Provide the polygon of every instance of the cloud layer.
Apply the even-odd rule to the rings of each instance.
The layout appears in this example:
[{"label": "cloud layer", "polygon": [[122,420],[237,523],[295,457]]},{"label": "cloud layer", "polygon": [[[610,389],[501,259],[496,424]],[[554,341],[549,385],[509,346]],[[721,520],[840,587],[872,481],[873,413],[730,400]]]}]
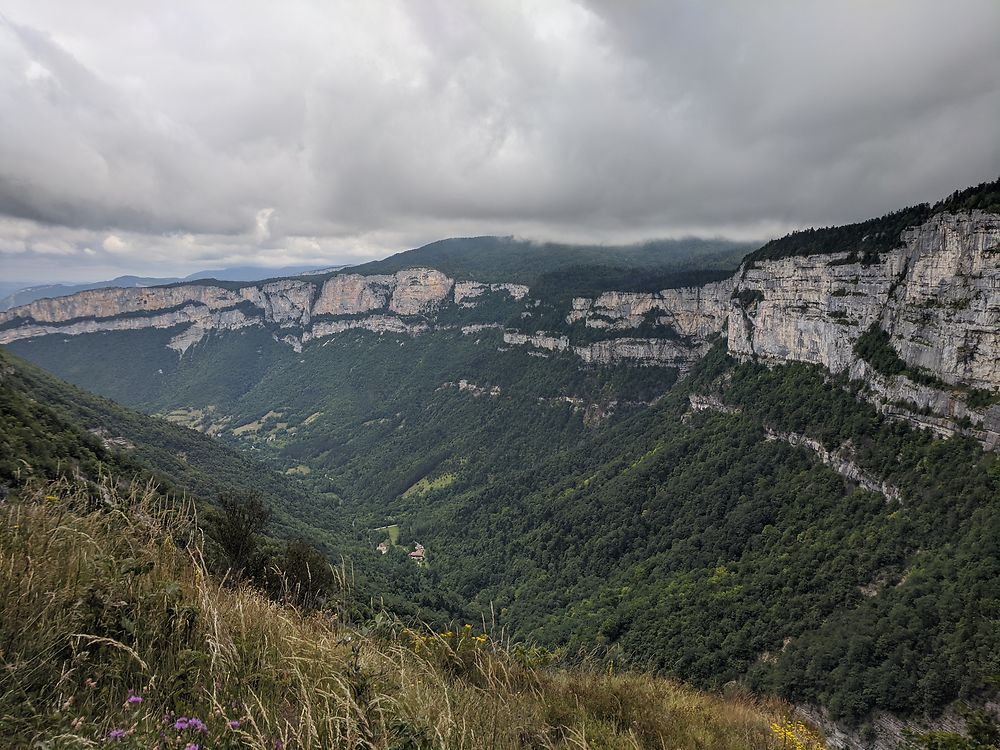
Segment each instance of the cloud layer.
[{"label": "cloud layer", "polygon": [[1000,174],[1000,6],[993,0],[884,0],[733,2],[572,2],[568,0],[309,2],[74,3],[14,0],[0,19],[0,260],[4,278],[60,279],[130,271],[164,274],[235,263],[351,263],[445,236],[498,233],[553,239],[615,242],[692,233],[761,238],[793,227],[855,220],[943,194]]}]

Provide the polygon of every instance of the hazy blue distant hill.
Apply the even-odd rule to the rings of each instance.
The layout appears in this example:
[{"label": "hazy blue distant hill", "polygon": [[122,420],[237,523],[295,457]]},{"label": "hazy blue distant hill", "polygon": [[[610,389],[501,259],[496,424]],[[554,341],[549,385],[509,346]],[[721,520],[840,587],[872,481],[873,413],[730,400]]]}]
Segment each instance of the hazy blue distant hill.
[{"label": "hazy blue distant hill", "polygon": [[24,282],[6,282],[0,281],[0,299],[2,299],[13,293],[24,286]]}]

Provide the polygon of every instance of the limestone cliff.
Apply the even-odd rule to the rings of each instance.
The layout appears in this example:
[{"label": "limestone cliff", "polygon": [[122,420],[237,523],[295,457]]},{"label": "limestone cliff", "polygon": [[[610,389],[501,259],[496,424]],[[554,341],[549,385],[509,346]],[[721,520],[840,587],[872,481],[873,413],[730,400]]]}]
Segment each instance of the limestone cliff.
[{"label": "limestone cliff", "polygon": [[[425,322],[404,320],[399,316],[429,316],[450,299],[455,282],[437,270],[416,268],[389,275],[365,276],[354,274],[338,274],[320,283],[299,279],[287,279],[229,289],[209,284],[188,284],[162,287],[90,290],[65,297],[41,300],[0,313],[0,343],[52,334],[76,335],[101,331],[186,327],[167,344],[182,353],[212,330],[234,330],[251,325],[294,330],[277,338],[296,346],[308,340],[356,328],[398,333],[418,333],[429,329]],[[527,292],[513,286],[495,285],[497,291],[519,298]],[[480,296],[481,292],[457,295],[465,306],[475,306],[467,298]]]},{"label": "limestone cliff", "polygon": [[[979,389],[995,396],[1000,388],[1000,216],[979,212],[940,214],[902,234],[899,247],[882,255],[876,263],[849,262],[848,250],[834,255],[796,257],[760,263],[745,269],[737,286],[728,327],[728,347],[736,356],[778,362],[791,360],[817,363],[866,383],[868,397],[886,413],[946,434],[964,429],[993,449],[1000,443],[1000,405],[971,405],[969,389]],[[881,375],[854,352],[857,339],[873,325],[884,331],[910,374]]]},{"label": "limestone cliff", "polygon": [[[702,340],[714,333],[725,335],[729,351],[739,358],[778,363],[792,361],[815,363],[865,382],[867,397],[886,413],[946,435],[963,430],[994,450],[1000,443],[1000,405],[983,402],[996,401],[1000,385],[1000,215],[976,211],[952,214],[940,213],[900,234],[898,246],[865,263],[855,258],[851,246],[833,254],[799,255],[745,264],[733,279],[695,289],[669,290],[653,294],[607,293],[593,299],[574,299],[566,322],[584,321],[585,326],[625,331],[639,326],[651,315],[680,334]],[[874,325],[883,330],[908,372],[887,376],[876,371],[855,353],[855,342]],[[974,388],[980,392],[979,400],[969,400]]]},{"label": "limestone cliff", "polygon": [[573,323],[581,320],[589,327],[621,330],[638,327],[650,316],[655,317],[657,323],[668,326],[681,335],[704,339],[723,331],[730,309],[730,300],[736,279],[728,280],[693,288],[669,289],[654,293],[606,292],[595,299],[575,298],[566,322]]},{"label": "limestone cliff", "polygon": [[[723,337],[733,356],[773,363],[793,361],[815,363],[865,383],[865,396],[886,413],[947,435],[962,430],[995,449],[1000,443],[1000,218],[990,212],[936,213],[871,254],[849,245],[811,254],[788,253],[785,257],[751,257],[731,279],[698,287],[647,293],[610,291],[593,298],[574,298],[565,314],[566,331],[505,331],[505,344],[527,347],[539,355],[566,351],[593,365],[623,362],[672,366],[686,372],[707,350],[715,338]],[[268,325],[277,338],[297,348],[306,342],[356,328],[410,336],[446,326],[436,316],[449,305],[456,309],[477,307],[496,294],[523,301],[530,293],[524,285],[457,281],[431,268],[412,268],[389,275],[338,274],[319,281],[296,278],[234,288],[202,284],[86,291],[68,297],[41,300],[0,313],[0,343],[50,334],[75,335],[99,331],[182,327],[168,345],[182,353],[211,331]],[[878,372],[854,350],[864,332],[882,330],[905,369],[889,374]],[[469,334],[504,325],[503,319],[456,327]],[[530,320],[531,306],[521,313]]]}]

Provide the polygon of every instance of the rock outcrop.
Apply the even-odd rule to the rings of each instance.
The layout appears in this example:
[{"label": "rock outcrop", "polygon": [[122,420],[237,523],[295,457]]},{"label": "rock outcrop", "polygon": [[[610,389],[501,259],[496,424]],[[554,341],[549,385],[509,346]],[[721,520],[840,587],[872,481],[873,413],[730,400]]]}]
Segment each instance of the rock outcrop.
[{"label": "rock outcrop", "polygon": [[499,283],[488,284],[469,281],[462,281],[455,284],[454,295],[454,301],[458,304],[465,306],[474,306],[476,300],[486,293],[505,293],[514,299],[521,299],[527,296],[530,290],[526,285]]},{"label": "rock outcrop", "polygon": [[855,463],[852,457],[852,447],[848,444],[842,445],[836,450],[830,451],[819,441],[800,433],[781,431],[766,428],[766,439],[773,441],[781,440],[791,445],[810,449],[825,464],[844,477],[870,492],[883,495],[887,501],[903,502],[902,492],[896,487],[869,473]]},{"label": "rock outcrop", "polygon": [[331,278],[324,284],[313,309],[313,316],[359,314],[386,308],[394,287],[394,277],[385,275],[365,276],[354,274],[340,274]]},{"label": "rock outcrop", "polygon": [[623,363],[646,366],[651,365],[677,367],[682,374],[687,372],[694,363],[704,355],[710,345],[706,342],[688,343],[672,339],[650,338],[615,337],[587,344],[572,345],[568,336],[552,336],[542,332],[532,335],[506,331],[503,338],[505,344],[530,347],[553,352],[570,352],[587,364],[604,365]]},{"label": "rock outcrop", "polygon": [[732,294],[736,278],[699,287],[663,290],[655,293],[607,292],[592,300],[585,298],[574,298],[567,322],[572,323],[582,320],[587,327],[620,330],[638,327],[653,317],[657,324],[669,326],[680,335],[705,339],[723,330],[730,312]]},{"label": "rock outcrop", "polygon": [[395,286],[389,305],[391,311],[401,315],[415,315],[425,313],[441,304],[452,290],[454,282],[438,270],[427,269],[411,269],[395,273]]}]

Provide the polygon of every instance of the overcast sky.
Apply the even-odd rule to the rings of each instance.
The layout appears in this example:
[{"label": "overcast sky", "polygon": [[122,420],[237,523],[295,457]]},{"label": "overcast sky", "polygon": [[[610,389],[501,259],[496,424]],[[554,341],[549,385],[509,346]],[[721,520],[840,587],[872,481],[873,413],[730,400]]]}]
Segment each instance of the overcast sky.
[{"label": "overcast sky", "polygon": [[359,262],[451,235],[510,234],[539,239],[614,242],[691,234],[759,239],[800,227],[863,219],[1000,175],[1000,3],[996,0],[772,0],[719,2],[374,0],[139,2],[135,0],[7,0],[0,16],[0,280],[98,279],[127,272],[166,275],[229,265]]}]

